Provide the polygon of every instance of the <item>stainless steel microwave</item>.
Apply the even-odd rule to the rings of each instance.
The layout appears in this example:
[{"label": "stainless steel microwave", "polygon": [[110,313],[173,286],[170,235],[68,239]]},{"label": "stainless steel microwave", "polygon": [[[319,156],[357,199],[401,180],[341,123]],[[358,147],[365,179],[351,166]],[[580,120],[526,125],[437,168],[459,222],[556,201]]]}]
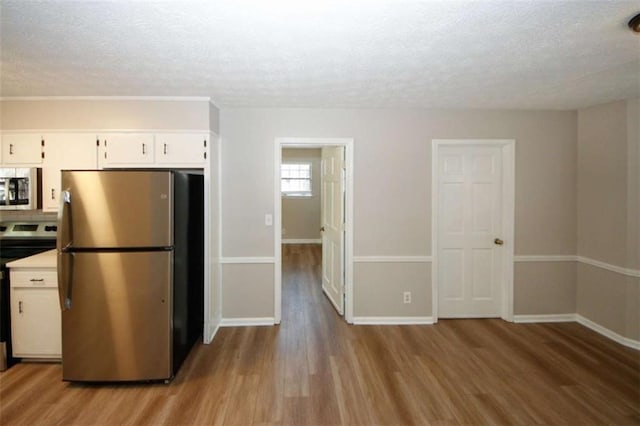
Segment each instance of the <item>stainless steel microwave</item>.
[{"label": "stainless steel microwave", "polygon": [[33,210],[41,208],[41,197],[40,193],[41,177],[41,168],[0,168],[0,210]]}]

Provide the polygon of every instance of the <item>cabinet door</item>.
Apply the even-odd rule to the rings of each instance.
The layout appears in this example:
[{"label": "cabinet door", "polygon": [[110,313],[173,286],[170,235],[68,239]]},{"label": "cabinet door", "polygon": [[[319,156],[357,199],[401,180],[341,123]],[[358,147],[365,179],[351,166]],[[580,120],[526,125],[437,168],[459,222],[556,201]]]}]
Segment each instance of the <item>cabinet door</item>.
[{"label": "cabinet door", "polygon": [[85,170],[96,169],[98,166],[97,155],[98,157],[98,147],[96,141],[96,136],[92,134],[75,134],[62,133],[56,134],[45,135],[45,140],[42,179],[42,190],[43,210],[48,211],[57,211],[59,203],[60,185],[60,170]]},{"label": "cabinet door", "polygon": [[139,166],[146,164],[152,165],[154,161],[154,134],[133,133],[131,134],[111,134],[107,135],[102,139],[104,147],[102,157],[102,167],[108,167]]},{"label": "cabinet door", "polygon": [[11,165],[30,165],[28,164],[39,165],[42,161],[42,138],[40,134],[4,134],[2,138],[2,159],[4,164]]},{"label": "cabinet door", "polygon": [[156,160],[156,164],[169,165],[204,165],[206,158],[208,134],[191,134],[167,133],[165,134],[156,134],[155,140]]},{"label": "cabinet door", "polygon": [[11,324],[13,355],[17,357],[36,358],[61,358],[61,316],[57,288],[11,288]]}]

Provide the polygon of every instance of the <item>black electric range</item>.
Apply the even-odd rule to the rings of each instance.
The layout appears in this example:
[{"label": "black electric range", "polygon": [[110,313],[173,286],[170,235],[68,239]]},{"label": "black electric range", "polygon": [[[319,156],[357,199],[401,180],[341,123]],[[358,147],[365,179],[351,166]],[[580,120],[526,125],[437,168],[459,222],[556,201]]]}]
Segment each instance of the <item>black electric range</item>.
[{"label": "black electric range", "polygon": [[15,364],[16,360],[12,357],[11,344],[10,308],[10,292],[9,273],[6,263],[52,249],[56,247],[57,226],[55,222],[49,221],[5,221],[0,223],[0,372]]}]

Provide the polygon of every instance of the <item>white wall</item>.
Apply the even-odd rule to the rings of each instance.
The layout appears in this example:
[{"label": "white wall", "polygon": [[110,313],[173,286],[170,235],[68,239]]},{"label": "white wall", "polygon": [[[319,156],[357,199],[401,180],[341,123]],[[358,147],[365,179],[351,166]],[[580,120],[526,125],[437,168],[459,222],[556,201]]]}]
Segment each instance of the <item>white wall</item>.
[{"label": "white wall", "polygon": [[206,100],[142,100],[124,99],[85,100],[81,99],[53,100],[5,100],[0,103],[0,123],[2,130],[58,129],[79,130],[83,129],[92,130],[108,129],[119,130],[212,130],[218,134],[217,122],[218,110]]},{"label": "white wall", "polygon": [[[0,101],[1,130],[73,129],[220,130],[221,146],[211,147],[210,167],[212,292],[210,296],[210,324],[215,328],[222,318],[273,318],[274,228],[264,225],[264,214],[274,212],[274,139],[278,137],[346,137],[355,139],[354,230],[354,255],[359,259],[354,268],[354,316],[418,317],[431,315],[430,263],[426,261],[399,263],[392,261],[404,256],[431,256],[431,140],[447,138],[496,138],[516,140],[516,179],[515,256],[579,255],[635,272],[640,266],[640,100],[635,99],[574,111],[283,109],[222,109],[218,118],[218,109],[206,101],[78,100]],[[637,340],[640,336],[640,279],[579,262],[553,262],[542,259],[515,263],[514,313],[528,315],[577,313],[622,335]],[[401,304],[401,291],[413,291],[413,304]],[[220,187],[215,170],[221,162]],[[391,261],[369,261],[382,255]]]},{"label": "white wall", "polygon": [[640,341],[640,278],[637,272],[640,266],[640,99],[627,101],[620,101],[583,109],[578,112],[578,245],[578,255],[608,265],[604,268],[582,262],[578,265],[577,284],[577,313],[625,338]]},{"label": "white wall", "polygon": [[[225,317],[273,316],[273,259],[274,255],[273,228],[264,225],[264,215],[274,211],[274,138],[279,137],[346,137],[355,139],[354,192],[354,253],[356,257],[381,256],[429,256],[431,244],[431,140],[445,138],[496,138],[516,140],[516,255],[574,255],[576,251],[576,113],[559,111],[496,111],[309,109],[222,109],[221,114],[221,132],[223,156],[222,175],[222,256],[233,264],[223,264],[223,309]],[[354,269],[355,316],[431,316],[430,264],[425,263],[407,263],[400,268],[389,263],[360,262]],[[526,273],[516,269],[515,286],[515,313],[575,313],[575,276],[560,261],[538,268],[528,264]],[[414,291],[413,305],[401,304],[401,292],[406,289]],[[546,298],[555,298],[550,309],[539,304]],[[258,268],[253,262],[257,257],[261,263]],[[549,276],[555,284],[550,289]]]}]

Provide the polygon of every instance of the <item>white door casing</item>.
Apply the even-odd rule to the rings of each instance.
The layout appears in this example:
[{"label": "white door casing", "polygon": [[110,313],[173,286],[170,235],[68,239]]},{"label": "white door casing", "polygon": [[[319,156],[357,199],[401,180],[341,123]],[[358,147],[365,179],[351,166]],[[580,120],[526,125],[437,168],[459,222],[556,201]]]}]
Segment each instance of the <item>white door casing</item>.
[{"label": "white door casing", "polygon": [[309,148],[342,147],[344,151],[345,170],[344,175],[344,253],[343,257],[344,281],[344,318],[349,323],[353,323],[353,212],[354,140],[350,138],[275,138],[274,151],[274,227],[275,258],[274,277],[274,322],[278,325],[281,321],[282,304],[282,254],[281,250],[282,234],[282,220],[280,183],[280,168],[282,160],[282,148]]},{"label": "white door casing", "polygon": [[322,147],[321,195],[322,247],[322,286],[323,290],[340,315],[344,315],[344,277],[343,273],[344,261],[344,147]]},{"label": "white door casing", "polygon": [[[432,221],[433,261],[432,269],[433,309],[434,322],[439,317],[501,317],[511,321],[513,313],[513,270],[514,162],[515,140],[434,140],[432,153],[433,195]],[[495,244],[496,239],[502,240],[503,245]]]}]

